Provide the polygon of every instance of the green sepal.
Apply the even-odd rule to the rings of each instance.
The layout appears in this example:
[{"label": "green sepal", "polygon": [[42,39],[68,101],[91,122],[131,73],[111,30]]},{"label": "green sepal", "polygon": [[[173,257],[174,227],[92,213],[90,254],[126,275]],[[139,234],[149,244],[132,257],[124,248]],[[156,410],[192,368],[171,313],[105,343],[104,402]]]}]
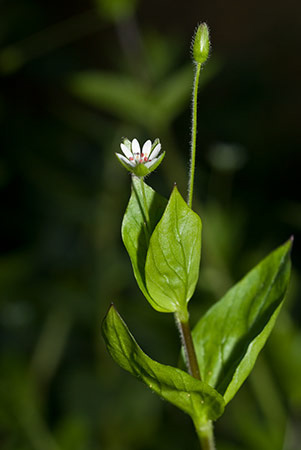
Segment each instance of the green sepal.
[{"label": "green sepal", "polygon": [[209,420],[215,420],[222,415],[224,408],[224,401],[221,395],[211,387],[205,383],[192,377],[191,375],[177,368],[159,363],[153,360],[144,353],[139,346],[113,305],[112,304],[102,324],[102,332],[109,352],[116,363],[136,377],[144,383],[154,392],[177,407],[191,416],[195,424],[200,424],[205,423]]},{"label": "green sepal", "polygon": [[139,164],[134,167],[130,167],[132,168],[127,170],[129,170],[137,176],[140,177],[144,177],[148,175],[152,172],[160,165],[162,161],[165,156],[165,152],[163,152],[158,159],[151,167],[147,168],[144,163]]},{"label": "green sepal", "polygon": [[134,167],[129,164],[127,164],[122,160],[118,157],[117,153],[115,153],[115,155],[119,163],[126,169],[130,172],[133,173],[133,171]]},{"label": "green sepal", "polygon": [[138,177],[145,177],[147,176],[157,168],[161,163],[165,156],[165,152],[163,152],[159,157],[157,161],[150,167],[146,167],[144,163],[138,164],[134,167],[129,164],[127,164],[116,155],[117,158],[120,164],[130,172],[137,176]]},{"label": "green sepal", "polygon": [[224,398],[226,404],[231,400],[250,373],[255,363],[257,357],[271,332],[282,305],[284,296],[289,282],[291,265],[290,256],[292,241],[290,240],[270,254],[254,268],[239,282],[227,292],[225,296],[218,302],[202,317],[193,330],[192,334],[202,380],[216,389]]},{"label": "green sepal", "polygon": [[[132,190],[130,199],[123,219],[121,232],[123,241],[131,260],[134,275],[139,286],[144,295],[154,309],[161,312],[168,312],[154,301],[147,290],[145,280],[145,263],[150,236],[161,217],[165,209],[167,203],[166,199],[155,192],[154,190],[141,180],[134,176],[132,178]],[[147,207],[149,219],[149,223],[146,223],[147,214],[144,207]],[[144,189],[146,205],[144,200],[142,185]]]},{"label": "green sepal", "polygon": [[187,309],[187,304],[194,292],[198,280],[201,249],[201,233],[202,227],[201,220],[197,214],[191,210],[179,193],[175,185],[169,201],[160,221],[156,227],[151,237],[146,259],[145,270],[145,276],[147,289],[151,297],[155,299],[157,304],[162,308],[170,312],[176,312],[183,315]]}]

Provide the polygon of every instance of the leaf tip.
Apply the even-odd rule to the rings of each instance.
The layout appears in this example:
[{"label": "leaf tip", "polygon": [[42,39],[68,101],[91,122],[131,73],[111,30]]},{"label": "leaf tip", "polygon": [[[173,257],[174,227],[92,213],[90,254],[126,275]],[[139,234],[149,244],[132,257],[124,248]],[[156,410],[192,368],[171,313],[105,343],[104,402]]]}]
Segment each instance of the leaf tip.
[{"label": "leaf tip", "polygon": [[179,192],[177,187],[177,183],[175,182],[174,181],[172,192],[170,198],[170,199],[176,195],[180,193]]},{"label": "leaf tip", "polygon": [[291,235],[289,239],[288,239],[284,245],[287,245],[288,247],[289,254],[292,250],[292,249],[294,241],[294,235]]},{"label": "leaf tip", "polygon": [[111,302],[108,309],[107,314],[113,307],[114,311],[116,309],[114,304],[115,303]]},{"label": "leaf tip", "polygon": [[105,322],[109,315],[112,310],[116,312],[116,310],[115,306],[113,302],[111,302],[102,321],[102,327],[104,323]]}]

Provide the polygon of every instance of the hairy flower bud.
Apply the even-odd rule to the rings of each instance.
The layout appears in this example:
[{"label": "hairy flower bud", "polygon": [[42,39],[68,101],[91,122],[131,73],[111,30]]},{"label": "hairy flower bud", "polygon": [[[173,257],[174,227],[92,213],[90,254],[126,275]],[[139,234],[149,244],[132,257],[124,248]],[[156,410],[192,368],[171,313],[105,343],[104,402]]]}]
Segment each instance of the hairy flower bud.
[{"label": "hairy flower bud", "polygon": [[208,57],[210,48],[210,44],[209,31],[208,27],[206,23],[203,23],[198,26],[193,41],[192,47],[193,53],[193,58],[197,64],[204,64]]}]

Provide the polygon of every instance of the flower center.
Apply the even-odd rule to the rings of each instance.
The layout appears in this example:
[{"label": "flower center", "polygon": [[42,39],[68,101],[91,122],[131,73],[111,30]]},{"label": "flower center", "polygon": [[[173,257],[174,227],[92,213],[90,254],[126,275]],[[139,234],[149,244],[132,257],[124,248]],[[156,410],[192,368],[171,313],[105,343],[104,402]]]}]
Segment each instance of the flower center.
[{"label": "flower center", "polygon": [[148,157],[143,154],[145,153],[134,153],[132,157],[129,158],[130,161],[134,161],[137,163],[135,164],[140,164],[144,163],[148,161]]}]

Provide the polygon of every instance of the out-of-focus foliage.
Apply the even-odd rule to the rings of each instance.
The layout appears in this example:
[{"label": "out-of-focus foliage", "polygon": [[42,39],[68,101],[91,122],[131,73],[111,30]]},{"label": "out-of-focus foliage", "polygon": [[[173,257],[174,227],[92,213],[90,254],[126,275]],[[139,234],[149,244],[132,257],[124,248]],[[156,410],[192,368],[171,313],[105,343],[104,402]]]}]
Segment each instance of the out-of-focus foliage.
[{"label": "out-of-focus foliage", "polygon": [[22,0],[3,0],[0,5],[0,183],[1,187],[0,326],[1,346],[0,369],[0,447],[5,450],[75,450],[100,448],[105,450],[198,449],[190,419],[153,395],[114,364],[106,352],[100,333],[100,323],[111,300],[115,302],[147,353],[160,362],[174,365],[178,357],[178,337],[170,315],[158,315],[147,304],[136,286],[127,255],[120,238],[121,219],[130,195],[130,180],[114,157],[122,136],[146,139],[160,138],[166,157],[162,165],[147,181],[167,198],[175,180],[182,195],[186,196],[190,119],[191,67],[189,59],[190,38],[198,20],[209,22],[212,40],[212,54],[201,76],[197,165],[196,208],[203,221],[203,257],[197,290],[190,302],[192,323],[265,255],[295,233],[295,243],[292,258],[294,270],[286,305],[279,316],[277,325],[249,380],[231,403],[216,429],[218,450],[298,450],[301,405],[300,260],[301,201],[299,184],[300,152],[298,51],[300,43],[300,6],[297,2],[284,9],[280,1],[228,3],[226,9],[224,2],[170,2],[82,2]]},{"label": "out-of-focus foliage", "polygon": [[111,21],[120,21],[134,14],[138,1],[139,0],[95,0],[95,3],[98,9],[101,16]]}]

